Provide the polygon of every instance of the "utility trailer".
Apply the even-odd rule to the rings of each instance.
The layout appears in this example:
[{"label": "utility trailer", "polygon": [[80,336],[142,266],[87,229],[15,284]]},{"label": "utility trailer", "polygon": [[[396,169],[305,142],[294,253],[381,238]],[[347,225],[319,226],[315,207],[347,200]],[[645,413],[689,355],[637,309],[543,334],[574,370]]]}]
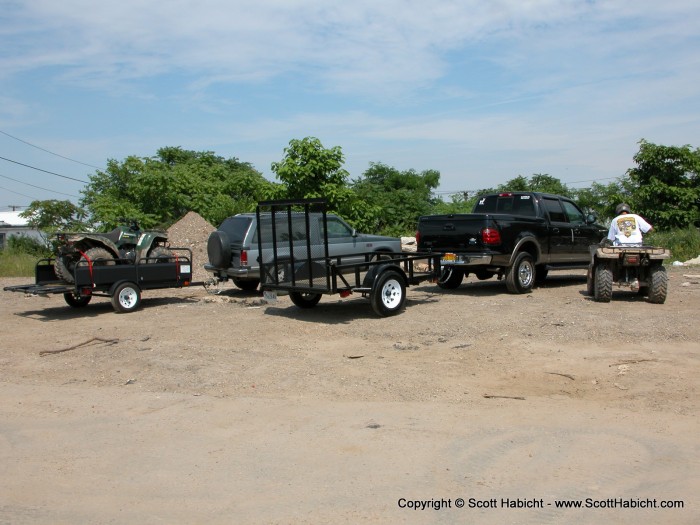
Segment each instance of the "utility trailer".
[{"label": "utility trailer", "polygon": [[[267,299],[274,300],[278,294],[288,294],[293,303],[300,308],[312,308],[318,303],[323,295],[338,294],[343,298],[357,292],[368,299],[375,313],[383,317],[397,314],[404,306],[407,287],[428,280],[434,280],[439,274],[439,255],[414,253],[383,253],[371,252],[329,256],[329,244],[333,243],[333,232],[329,231],[326,213],[326,201],[322,199],[306,199],[302,200],[281,200],[260,202],[257,208],[259,258],[260,266],[260,287]],[[322,238],[322,244],[312,244],[311,239]],[[419,271],[418,262],[426,266]]]},{"label": "utility trailer", "polygon": [[185,287],[191,285],[192,271],[192,252],[186,248],[168,248],[173,255],[169,257],[143,258],[135,262],[112,260],[107,261],[100,259],[95,261],[82,259],[76,264],[73,274],[74,282],[68,283],[57,276],[55,268],[55,259],[43,259],[37,262],[35,269],[35,284],[29,284],[3,287],[5,291],[19,292],[36,295],[63,294],[65,301],[70,307],[79,308],[87,306],[94,296],[110,297],[114,310],[119,313],[133,312],[140,306],[142,290]]}]

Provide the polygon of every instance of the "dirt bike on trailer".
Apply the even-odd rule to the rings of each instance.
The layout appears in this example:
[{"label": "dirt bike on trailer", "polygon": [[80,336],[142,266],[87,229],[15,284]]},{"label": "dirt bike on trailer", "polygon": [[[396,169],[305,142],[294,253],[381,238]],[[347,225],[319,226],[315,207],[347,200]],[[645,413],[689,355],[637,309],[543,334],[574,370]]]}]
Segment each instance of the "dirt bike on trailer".
[{"label": "dirt bike on trailer", "polygon": [[168,236],[166,232],[158,230],[145,231],[140,228],[136,220],[122,219],[124,224],[106,233],[57,233],[58,245],[55,263],[55,272],[60,279],[70,283],[75,283],[75,269],[79,262],[83,261],[95,266],[107,266],[123,264],[135,264],[142,260],[153,263],[170,260],[173,256],[173,252],[167,247]]},{"label": "dirt bike on trailer", "polygon": [[668,285],[668,276],[662,262],[670,257],[670,251],[664,248],[648,246],[616,246],[599,244],[590,247],[591,259],[587,276],[587,293],[599,302],[611,302],[614,287],[625,288],[637,293],[641,296],[647,296],[649,303],[662,304],[666,300]]}]

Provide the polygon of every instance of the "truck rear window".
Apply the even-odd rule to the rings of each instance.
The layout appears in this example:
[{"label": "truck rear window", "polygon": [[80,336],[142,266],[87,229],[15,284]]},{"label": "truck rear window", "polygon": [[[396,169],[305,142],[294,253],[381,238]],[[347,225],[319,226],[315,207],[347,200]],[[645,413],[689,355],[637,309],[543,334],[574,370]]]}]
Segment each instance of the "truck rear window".
[{"label": "truck rear window", "polygon": [[531,216],[535,216],[534,199],[529,195],[515,195],[491,195],[484,197],[478,199],[474,209],[474,213],[508,213],[516,215]]}]

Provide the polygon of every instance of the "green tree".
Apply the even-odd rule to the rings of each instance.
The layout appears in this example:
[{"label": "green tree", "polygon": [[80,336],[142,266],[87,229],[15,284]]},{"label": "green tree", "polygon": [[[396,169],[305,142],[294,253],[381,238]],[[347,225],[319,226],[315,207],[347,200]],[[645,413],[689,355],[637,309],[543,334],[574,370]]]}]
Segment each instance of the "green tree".
[{"label": "green tree", "polygon": [[344,157],[341,146],[325,148],[319,139],[314,137],[308,137],[301,139],[292,139],[284,150],[284,158],[279,162],[273,162],[271,168],[278,178],[286,187],[286,195],[288,199],[326,198],[332,207],[338,205],[338,198],[342,200],[341,189],[346,188],[349,174],[343,167],[344,163]]},{"label": "green tree", "polygon": [[87,226],[85,221],[86,217],[84,210],[78,207],[68,200],[45,200],[41,201],[37,200],[32,202],[24,211],[20,213],[21,217],[26,218],[29,225],[38,231],[45,245],[49,249],[53,247],[54,234],[61,231],[78,231],[83,229]]},{"label": "green tree", "polygon": [[157,156],[148,158],[128,157],[123,161],[109,160],[105,171],[97,171],[83,192],[82,204],[90,213],[93,221],[108,229],[114,227],[123,218],[137,219],[143,227],[168,226],[190,211],[194,211],[215,225],[229,215],[254,209],[255,205],[269,190],[270,183],[249,164],[234,158],[225,159],[210,152],[195,152],[176,147],[166,147],[158,150]]},{"label": "green tree", "polygon": [[640,148],[633,158],[637,166],[627,171],[633,185],[632,206],[658,229],[665,230],[676,228],[685,228],[700,221],[700,149],[693,150],[689,145],[679,147],[656,145],[643,139],[639,142]]},{"label": "green tree", "polygon": [[573,196],[583,209],[595,211],[600,220],[607,220],[612,219],[615,215],[615,209],[618,204],[631,201],[631,187],[629,177],[622,177],[617,181],[605,185],[597,183],[593,183],[591,187],[574,190]]},{"label": "green tree", "polygon": [[374,211],[374,221],[373,230],[390,235],[399,235],[412,234],[415,230],[418,218],[422,215],[431,214],[437,201],[432,197],[432,192],[439,185],[440,173],[435,170],[426,170],[420,173],[412,169],[404,171],[399,170],[381,163],[372,163],[360,179],[353,182],[352,187],[361,201]]},{"label": "green tree", "polygon": [[497,191],[529,191],[547,193],[566,196],[571,196],[571,190],[557,178],[546,174],[533,174],[529,179],[521,175],[512,179],[497,187]]},{"label": "green tree", "polygon": [[367,218],[372,212],[371,208],[357,198],[356,194],[348,185],[349,173],[343,168],[344,156],[340,146],[325,148],[319,139],[314,137],[307,137],[303,139],[292,139],[284,151],[284,158],[279,162],[272,163],[271,169],[282,183],[282,187],[273,188],[272,193],[277,197],[285,197],[291,199],[322,198],[327,200],[329,211],[337,212],[357,228],[365,229],[368,224]]}]

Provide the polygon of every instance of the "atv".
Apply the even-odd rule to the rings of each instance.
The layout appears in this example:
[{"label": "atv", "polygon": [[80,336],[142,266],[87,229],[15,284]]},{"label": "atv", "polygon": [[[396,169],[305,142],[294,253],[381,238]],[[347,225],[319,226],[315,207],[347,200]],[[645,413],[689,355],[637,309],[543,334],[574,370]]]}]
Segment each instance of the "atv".
[{"label": "atv", "polygon": [[159,230],[149,231],[142,231],[137,222],[124,220],[128,225],[119,226],[110,232],[104,233],[57,233],[58,247],[55,265],[55,270],[57,277],[69,283],[73,283],[75,268],[78,263],[83,261],[90,265],[107,265],[151,263],[170,260],[174,255],[167,246],[167,233]]},{"label": "atv", "polygon": [[599,302],[608,302],[612,299],[613,285],[627,288],[631,291],[635,291],[641,296],[647,296],[650,303],[662,304],[666,300],[668,284],[668,276],[662,262],[670,257],[670,251],[664,248],[645,246],[613,246],[602,244],[590,246],[591,258],[587,276],[587,293]]}]

